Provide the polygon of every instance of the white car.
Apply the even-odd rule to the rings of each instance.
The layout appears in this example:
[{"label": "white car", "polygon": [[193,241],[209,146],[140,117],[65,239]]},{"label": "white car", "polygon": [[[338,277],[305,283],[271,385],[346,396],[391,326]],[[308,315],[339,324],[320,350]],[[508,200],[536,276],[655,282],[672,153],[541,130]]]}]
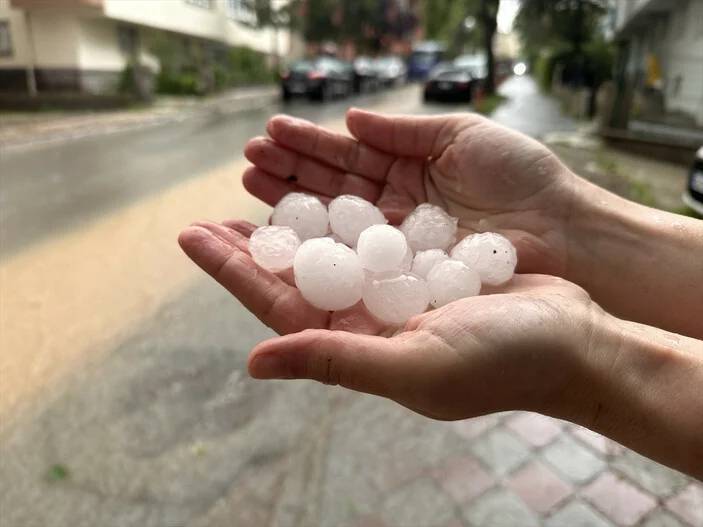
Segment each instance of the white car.
[{"label": "white car", "polygon": [[683,195],[683,200],[686,205],[697,212],[699,215],[703,216],[703,146],[698,151],[689,178],[687,188]]}]

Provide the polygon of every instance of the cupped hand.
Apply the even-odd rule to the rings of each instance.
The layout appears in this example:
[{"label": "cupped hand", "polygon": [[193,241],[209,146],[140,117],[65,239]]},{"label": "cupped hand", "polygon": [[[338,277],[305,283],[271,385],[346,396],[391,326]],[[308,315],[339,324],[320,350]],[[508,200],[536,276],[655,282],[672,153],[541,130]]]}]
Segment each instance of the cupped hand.
[{"label": "cupped hand", "polygon": [[179,240],[186,253],[265,323],[284,336],[269,340],[257,346],[251,354],[249,368],[253,377],[267,379],[305,378],[390,398],[424,415],[440,419],[460,419],[508,409],[526,409],[562,416],[568,415],[583,385],[592,332],[600,310],[582,289],[559,278],[537,275],[518,275],[506,286],[487,291],[486,295],[464,299],[413,318],[402,328],[388,328],[370,316],[361,303],[346,311],[331,314],[308,305],[293,285],[290,272],[276,275],[258,267],[249,256],[246,239],[256,226],[240,221],[230,221],[221,225],[207,222],[197,223],[182,232]]},{"label": "cupped hand", "polygon": [[332,132],[309,122],[286,116],[273,117],[267,128],[269,136],[252,139],[245,148],[245,155],[254,165],[244,174],[243,183],[252,194],[273,206],[287,192],[300,191],[316,194],[327,201],[341,194],[356,194],[376,203],[394,224],[398,224],[419,203],[430,202],[440,205],[459,219],[460,237],[472,232],[496,231],[506,235],[517,247],[519,258],[518,272],[565,276],[568,256],[568,226],[572,211],[576,177],[545,147],[536,141],[475,114],[458,114],[426,117],[382,115],[351,109],[347,115],[347,126],[354,138]]}]

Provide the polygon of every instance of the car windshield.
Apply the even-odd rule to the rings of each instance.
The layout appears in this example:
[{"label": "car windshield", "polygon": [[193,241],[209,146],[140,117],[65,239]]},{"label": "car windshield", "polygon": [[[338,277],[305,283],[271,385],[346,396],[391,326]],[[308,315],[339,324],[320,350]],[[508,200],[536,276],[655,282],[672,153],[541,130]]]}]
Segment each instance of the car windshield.
[{"label": "car windshield", "polygon": [[438,52],[427,52],[417,51],[412,53],[410,60],[415,63],[421,65],[430,65],[435,62],[438,56]]},{"label": "car windshield", "polygon": [[448,69],[439,71],[436,75],[437,80],[465,82],[470,80],[470,75],[468,71],[464,69]]},{"label": "car windshield", "polygon": [[305,73],[311,71],[314,67],[312,62],[308,61],[299,61],[294,63],[290,67],[290,71],[298,73]]}]

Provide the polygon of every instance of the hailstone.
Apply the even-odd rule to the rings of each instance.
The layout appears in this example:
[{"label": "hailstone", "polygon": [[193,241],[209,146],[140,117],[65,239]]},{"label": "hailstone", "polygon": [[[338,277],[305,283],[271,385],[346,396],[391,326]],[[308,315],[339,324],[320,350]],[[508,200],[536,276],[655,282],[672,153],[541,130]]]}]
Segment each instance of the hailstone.
[{"label": "hailstone", "polygon": [[373,272],[397,271],[401,269],[408,250],[408,245],[402,232],[390,225],[373,225],[364,230],[360,235],[357,244],[357,252],[363,268]]},{"label": "hailstone", "polygon": [[509,240],[500,234],[488,232],[468,236],[456,245],[451,252],[452,258],[462,261],[469,267],[477,271],[484,285],[501,285],[512,278],[517,264],[517,254],[515,248]]},{"label": "hailstone", "polygon": [[289,227],[283,226],[263,226],[255,230],[251,235],[249,241],[249,250],[254,261],[260,266],[270,271],[277,272],[291,267],[296,253],[301,244],[301,241],[295,231]]},{"label": "hailstone", "polygon": [[441,249],[446,250],[455,240],[458,223],[458,219],[451,216],[440,207],[428,203],[424,203],[416,207],[405,219],[399,228],[405,235],[409,244],[414,251],[433,249]]},{"label": "hailstone", "polygon": [[457,260],[449,259],[434,266],[430,271],[427,277],[427,282],[432,305],[437,308],[441,307],[447,304],[460,299],[478,295],[481,288],[481,280],[479,274],[475,271],[471,269],[462,262]]},{"label": "hailstone", "polygon": [[408,245],[408,247],[405,254],[400,266],[400,270],[404,272],[410,272],[413,264],[414,256],[412,251]]},{"label": "hailstone", "polygon": [[426,282],[421,278],[411,274],[392,272],[370,275],[366,281],[363,293],[363,302],[370,313],[383,322],[395,325],[402,325],[413,316],[423,313],[429,305],[430,295]]},{"label": "hailstone", "polygon": [[386,224],[387,220],[383,214],[376,206],[360,197],[352,195],[341,195],[333,200],[329,205],[329,221],[332,232],[339,236],[342,241],[350,246],[356,246],[360,233],[371,225],[382,224]]},{"label": "hailstone", "polygon": [[426,279],[428,274],[434,266],[449,259],[448,255],[444,250],[438,249],[431,249],[417,252],[414,258],[411,269],[412,273]]},{"label": "hailstone", "polygon": [[294,260],[294,268],[295,282],[303,297],[312,305],[322,310],[333,311],[349,308],[358,302],[362,296],[364,281],[364,274],[357,254],[351,249],[340,243],[336,243],[331,239],[326,237],[307,240],[299,247]]},{"label": "hailstone", "polygon": [[289,193],[281,199],[275,207],[271,219],[271,224],[276,225],[288,226],[294,229],[302,241],[313,238],[325,236],[329,229],[329,218],[327,208],[317,197],[301,193]]}]

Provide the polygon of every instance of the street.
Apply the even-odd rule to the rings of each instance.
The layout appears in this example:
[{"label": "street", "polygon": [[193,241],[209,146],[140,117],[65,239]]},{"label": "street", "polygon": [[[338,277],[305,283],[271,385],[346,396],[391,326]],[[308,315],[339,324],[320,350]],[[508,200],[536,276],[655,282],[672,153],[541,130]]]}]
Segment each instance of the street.
[{"label": "street", "polygon": [[[192,265],[175,242],[181,228],[198,219],[244,218],[259,224],[267,221],[270,209],[244,192],[239,179],[247,164],[241,153],[247,139],[262,134],[268,117],[283,111],[342,131],[344,109],[352,106],[397,113],[435,113],[464,110],[462,105],[424,105],[417,84],[322,105],[302,101],[229,115],[209,113],[154,127],[6,151],[0,159],[0,369],[0,438],[4,455],[0,467],[0,508],[6,526],[360,526],[641,525],[696,525],[703,521],[703,487],[680,474],[653,463],[596,434],[567,423],[519,412],[452,423],[432,422],[389,401],[308,382],[256,382],[247,377],[246,359],[253,345],[273,335],[222,288]],[[540,138],[548,133],[574,131],[579,124],[560,113],[558,103],[541,94],[530,77],[513,77],[501,89],[510,98],[494,115],[495,120]],[[622,509],[608,512],[608,493],[619,493]],[[546,480],[542,494],[525,482]]]}]

